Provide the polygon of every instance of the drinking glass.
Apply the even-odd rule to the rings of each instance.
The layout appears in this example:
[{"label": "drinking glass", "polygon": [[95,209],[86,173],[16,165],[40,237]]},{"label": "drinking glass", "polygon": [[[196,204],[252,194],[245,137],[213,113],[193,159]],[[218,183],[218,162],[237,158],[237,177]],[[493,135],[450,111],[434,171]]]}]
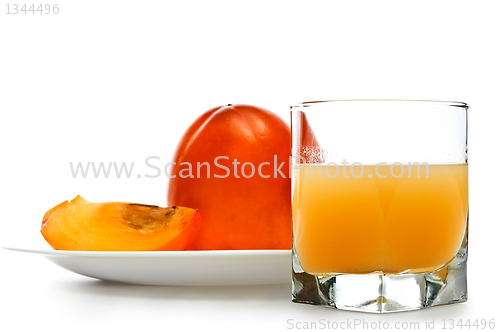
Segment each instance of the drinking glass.
[{"label": "drinking glass", "polygon": [[468,208],[467,104],[457,102],[385,100],[333,101],[307,102],[291,107],[292,145],[293,288],[291,297],[294,302],[326,306],[339,309],[380,313],[411,310],[440,305],[467,301],[466,265],[467,259]]}]

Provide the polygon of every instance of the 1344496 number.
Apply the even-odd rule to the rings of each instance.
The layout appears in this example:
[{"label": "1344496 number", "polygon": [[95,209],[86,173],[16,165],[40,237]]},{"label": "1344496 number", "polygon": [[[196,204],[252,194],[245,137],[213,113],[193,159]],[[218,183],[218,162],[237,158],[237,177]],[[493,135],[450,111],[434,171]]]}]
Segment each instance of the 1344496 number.
[{"label": "1344496 number", "polygon": [[20,5],[16,4],[6,4],[6,14],[15,14],[13,15],[20,14],[59,14],[59,5],[57,4],[52,5],[48,4],[41,4],[37,5],[33,4],[29,5],[30,4],[24,4]]},{"label": "1344496 number", "polygon": [[452,319],[443,319],[443,325],[442,329],[495,329],[495,319],[475,319],[477,320],[467,319],[468,320],[462,319],[456,321]]}]

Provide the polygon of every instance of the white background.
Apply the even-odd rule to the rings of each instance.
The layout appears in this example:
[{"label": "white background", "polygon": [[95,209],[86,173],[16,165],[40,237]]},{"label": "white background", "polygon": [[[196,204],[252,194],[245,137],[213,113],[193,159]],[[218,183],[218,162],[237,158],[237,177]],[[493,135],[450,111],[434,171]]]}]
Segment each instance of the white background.
[{"label": "white background", "polygon": [[302,101],[330,99],[383,98],[447,100],[463,101],[470,104],[470,194],[469,303],[408,313],[384,315],[365,315],[294,304],[290,300],[290,286],[202,288],[129,286],[101,282],[69,273],[38,256],[0,250],[0,331],[174,331],[182,329],[215,330],[287,330],[288,322],[329,320],[339,322],[356,319],[386,322],[435,321],[438,330],[443,319],[498,319],[498,271],[499,193],[499,114],[500,68],[499,63],[500,3],[496,1],[302,1],[64,1],[44,3],[60,5],[59,15],[6,14],[6,3],[22,5],[23,1],[0,1],[0,30],[1,192],[0,245],[35,247],[43,243],[39,230],[43,214],[54,205],[79,194],[91,201],[127,201],[165,205],[165,179],[72,179],[68,162],[134,162],[139,172],[147,156],[159,156],[162,163],[169,162],[180,135],[197,116],[215,105],[245,103],[266,107],[288,120],[289,106]]}]

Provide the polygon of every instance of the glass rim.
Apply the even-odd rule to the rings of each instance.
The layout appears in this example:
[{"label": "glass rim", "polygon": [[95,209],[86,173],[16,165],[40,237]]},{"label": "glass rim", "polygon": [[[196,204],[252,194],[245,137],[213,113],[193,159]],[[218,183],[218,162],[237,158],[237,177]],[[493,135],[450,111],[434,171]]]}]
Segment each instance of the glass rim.
[{"label": "glass rim", "polygon": [[431,105],[439,106],[443,107],[457,107],[465,109],[468,109],[468,104],[464,102],[452,101],[425,100],[398,99],[346,99],[344,100],[325,100],[304,102],[290,106],[290,109],[309,107],[316,105],[330,104],[353,103],[371,102],[376,103],[400,103],[406,105],[412,104]]}]

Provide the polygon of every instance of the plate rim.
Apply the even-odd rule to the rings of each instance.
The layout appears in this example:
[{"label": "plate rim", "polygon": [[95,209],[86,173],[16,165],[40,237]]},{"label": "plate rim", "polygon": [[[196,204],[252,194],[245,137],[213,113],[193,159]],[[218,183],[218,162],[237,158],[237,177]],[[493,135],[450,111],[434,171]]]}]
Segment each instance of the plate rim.
[{"label": "plate rim", "polygon": [[78,251],[66,250],[44,249],[38,249],[22,248],[7,246],[0,247],[5,250],[45,255],[72,257],[217,257],[240,256],[282,256],[289,255],[291,258],[292,250],[282,249],[275,249],[237,250],[200,250],[178,251]]}]

